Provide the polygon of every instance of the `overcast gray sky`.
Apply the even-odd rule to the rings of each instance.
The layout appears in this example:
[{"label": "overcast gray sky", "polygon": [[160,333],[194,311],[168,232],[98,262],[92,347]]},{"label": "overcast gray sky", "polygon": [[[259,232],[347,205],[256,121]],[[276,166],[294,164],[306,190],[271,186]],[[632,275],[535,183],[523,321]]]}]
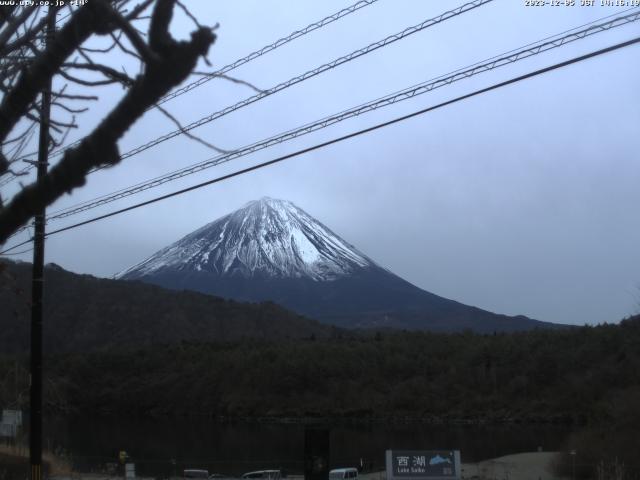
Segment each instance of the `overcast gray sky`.
[{"label": "overcast gray sky", "polygon": [[[386,268],[429,292],[495,312],[526,315],[541,320],[576,324],[614,322],[639,310],[640,286],[640,161],[640,46],[636,45],[476,97],[364,136],[238,178],[49,238],[45,258],[73,271],[110,277],[186,234],[249,201],[266,195],[293,201]],[[193,132],[224,149],[233,149],[594,20],[624,11],[625,7],[579,6],[526,6],[525,0],[497,0],[253,104]],[[464,3],[451,1],[381,0],[369,7],[295,41],[232,72],[264,89]],[[90,212],[50,225],[56,228],[242,168],[407,113],[547,65],[638,36],[640,21],[488,73],[482,74],[391,107],[377,111]],[[215,69],[353,3],[349,1],[240,1],[230,2],[187,1],[202,24],[221,24],[209,57]],[[123,161],[118,167],[92,175],[86,186],[52,206],[53,211],[212,157],[213,151],[182,136]],[[247,87],[217,79],[164,105],[185,124],[254,94]],[[123,152],[175,128],[157,112],[150,112],[127,135],[120,145]],[[81,119],[83,125],[72,140],[89,131],[122,93],[121,88],[103,89],[100,103]],[[173,33],[183,37],[194,27],[184,16],[176,16]]]}]

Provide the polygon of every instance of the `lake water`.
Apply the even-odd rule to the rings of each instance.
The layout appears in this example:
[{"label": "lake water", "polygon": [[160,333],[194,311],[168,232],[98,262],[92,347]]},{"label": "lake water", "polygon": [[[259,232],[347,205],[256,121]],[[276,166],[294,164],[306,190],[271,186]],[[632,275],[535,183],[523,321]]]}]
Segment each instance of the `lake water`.
[{"label": "lake water", "polygon": [[[204,468],[213,473],[236,475],[252,470],[282,468],[291,473],[303,472],[304,438],[305,426],[300,424],[222,423],[207,419],[196,419],[54,418],[45,420],[44,446],[53,449],[62,449],[71,456],[74,466],[82,471],[101,471],[108,462],[116,462],[120,450],[126,451],[136,465],[138,475],[166,477],[178,474],[185,468]],[[560,449],[570,432],[566,427],[544,426],[463,426],[414,424],[336,424],[329,426],[331,443],[330,458],[331,467],[356,466],[361,458],[375,469],[384,468],[384,453],[386,449],[459,449],[463,462],[472,462],[518,452],[534,451],[541,447],[546,451]]]}]

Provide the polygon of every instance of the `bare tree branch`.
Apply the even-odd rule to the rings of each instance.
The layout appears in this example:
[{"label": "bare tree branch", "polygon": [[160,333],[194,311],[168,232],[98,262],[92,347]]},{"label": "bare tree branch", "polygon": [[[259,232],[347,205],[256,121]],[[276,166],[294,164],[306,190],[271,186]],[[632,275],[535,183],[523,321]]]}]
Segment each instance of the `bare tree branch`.
[{"label": "bare tree branch", "polygon": [[[159,60],[146,63],[144,72],[137,77],[122,99],[98,126],[74,148],[67,149],[60,161],[40,180],[22,189],[0,213],[0,244],[22,226],[40,209],[53,202],[61,196],[84,184],[87,173],[97,167],[114,165],[121,162],[117,142],[132,125],[143,115],[145,111],[173,88],[183,82],[194,69],[200,57],[204,57],[216,37],[210,28],[200,28],[192,33],[190,41],[176,41],[170,36],[169,27],[176,0],[156,0],[149,31],[149,46]],[[56,74],[66,59],[92,32],[88,24],[104,33],[107,26],[96,18],[96,11],[108,15],[103,0],[93,0],[76,12],[41,56],[47,59],[46,66],[43,58],[37,58],[15,87],[22,91],[22,96],[9,94],[0,105],[0,140],[4,139],[34,99],[43,82],[39,77]],[[77,37],[71,28],[78,31]]]},{"label": "bare tree branch", "polygon": [[10,19],[14,9],[15,9],[16,5],[17,4],[14,4],[10,5],[4,5],[0,6],[0,26],[1,28],[4,24],[6,22]]},{"label": "bare tree branch", "polygon": [[143,62],[143,58],[137,53],[129,49],[121,42],[119,34],[118,36],[117,36],[112,33],[110,35],[113,40],[114,40],[114,44],[118,46],[122,51],[136,58],[142,62]]},{"label": "bare tree branch", "polygon": [[154,0],[145,0],[134,8],[125,18],[128,21],[132,21],[140,18],[139,15],[143,12],[152,4]]},{"label": "bare tree branch", "polygon": [[110,79],[121,83],[124,85],[129,86],[133,84],[134,80],[127,75],[112,68],[105,65],[98,64],[92,63],[79,63],[76,62],[72,63],[67,63],[63,64],[63,66],[77,69],[90,70],[102,73],[105,76]]},{"label": "bare tree branch", "polygon": [[173,41],[169,32],[169,27],[173,13],[174,1],[168,0],[158,0],[152,15],[149,30],[149,45],[151,49],[159,54],[163,54],[167,49],[171,49]]},{"label": "bare tree branch", "polygon": [[112,13],[114,20],[118,27],[122,30],[144,61],[150,63],[159,61],[160,59],[156,53],[148,46],[129,22],[116,11],[113,9]]},{"label": "bare tree branch", "polygon": [[105,18],[111,11],[110,6],[103,0],[93,0],[77,11],[63,28],[55,36],[47,47],[21,75],[15,87],[4,97],[0,106],[0,142],[4,140],[20,118],[25,114],[29,105],[33,103],[41,90],[45,87],[47,80],[60,70],[62,64],[73,52],[80,45],[93,33],[104,29]]},{"label": "bare tree branch", "polygon": [[60,98],[62,98],[70,100],[87,101],[96,101],[100,98],[94,95],[79,95],[71,94],[57,93],[59,94],[55,94]]},{"label": "bare tree branch", "polygon": [[38,25],[26,31],[25,34],[20,37],[13,42],[9,44],[0,43],[2,46],[0,49],[0,55],[6,55],[10,52],[16,51],[24,46],[28,43],[33,41],[37,39],[38,34],[42,32],[47,22],[47,17],[42,17]]},{"label": "bare tree branch", "polygon": [[164,108],[157,104],[154,106],[159,109],[163,114],[173,122],[184,135],[193,140],[219,153],[227,154],[231,151],[222,149],[187,131],[177,119]]},{"label": "bare tree branch", "polygon": [[186,15],[193,21],[197,28],[202,28],[202,26],[198,21],[196,17],[190,12],[180,0],[176,0],[177,4]]},{"label": "bare tree branch", "polygon": [[92,81],[81,79],[70,74],[64,70],[60,70],[58,73],[64,78],[72,82],[80,85],[92,87],[108,85],[119,82],[114,79],[100,80]]},{"label": "bare tree branch", "polygon": [[24,8],[21,13],[14,18],[8,18],[7,26],[0,35],[0,48],[4,47],[5,45],[18,30],[34,12],[37,8],[35,4]]},{"label": "bare tree branch", "polygon": [[234,77],[224,74],[213,73],[203,72],[193,72],[194,75],[198,75],[207,76],[213,78],[220,78],[229,81],[233,83],[240,84],[248,87],[258,93],[263,93],[266,91],[262,89],[247,81]]},{"label": "bare tree branch", "polygon": [[[102,49],[96,48],[84,47],[80,47],[78,48],[78,52],[99,53],[108,53],[114,49],[118,44],[115,40],[110,46]],[[119,32],[117,36],[119,40],[119,38],[122,34],[122,32]]]},{"label": "bare tree branch", "polygon": [[62,103],[56,101],[52,101],[51,105],[62,109],[69,113],[76,114],[83,113],[87,111],[88,111],[88,107],[81,108],[77,109],[72,108]]}]

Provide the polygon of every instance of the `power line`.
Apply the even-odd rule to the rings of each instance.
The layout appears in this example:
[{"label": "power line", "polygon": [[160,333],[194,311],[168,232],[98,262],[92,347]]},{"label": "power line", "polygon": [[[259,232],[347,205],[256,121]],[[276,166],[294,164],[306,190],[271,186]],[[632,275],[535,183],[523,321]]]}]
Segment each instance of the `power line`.
[{"label": "power line", "polygon": [[304,154],[401,122],[452,104],[534,77],[552,71],[635,44],[640,42],[640,36],[636,38],[620,43],[583,55],[509,79],[455,98],[379,124],[299,150],[253,166],[225,175],[143,202],[65,227],[48,232],[47,236],[56,234],[139,208],[198,189],[236,177]]},{"label": "power line", "polygon": [[[215,78],[225,74],[288,43],[307,34],[323,27],[378,1],[379,0],[360,0],[354,4],[309,25],[275,41],[225,66],[205,77],[199,79],[164,96],[153,106],[146,110],[152,109],[156,106],[171,100],[192,90]],[[63,153],[68,149],[80,145],[82,138],[64,147],[50,153],[50,157],[54,157]],[[18,177],[21,173],[26,173],[34,167],[30,165],[19,171]],[[17,177],[15,176],[0,183],[0,187],[8,183]],[[71,16],[71,12],[64,17],[60,18],[57,23]]]},{"label": "power line", "polygon": [[[380,40],[299,75],[277,85],[204,117],[181,128],[175,130],[136,147],[120,155],[121,160],[131,157],[166,141],[204,125],[292,86],[314,77],[367,54],[396,42],[404,38],[493,1],[494,0],[474,0],[415,25],[406,28],[402,31]],[[103,169],[107,167],[97,167],[88,172],[90,174]],[[66,148],[53,153],[58,154],[63,152]],[[80,141],[67,147],[72,147]]]},{"label": "power line", "polygon": [[[4,252],[0,253],[3,255],[10,256],[15,256],[24,254],[33,251],[33,247],[30,247],[30,248],[23,250],[19,252],[8,253]],[[33,240],[29,240],[27,243],[31,242]]]},{"label": "power line", "polygon": [[[189,124],[132,149],[122,154],[120,159],[125,159],[140,153],[163,142],[218,119],[232,112],[254,103],[283,90],[297,84],[379,49],[389,45],[404,38],[493,1],[494,0],[475,0],[415,25],[407,28],[400,32],[368,45],[288,80],[245,99],[235,104],[224,108]],[[90,173],[102,169],[102,166],[94,169]]]},{"label": "power line", "polygon": [[[186,93],[211,80],[217,76],[221,76],[294,40],[344,17],[374,3],[379,0],[361,0],[350,6],[294,32],[239,59],[206,76],[162,97],[155,105],[148,108],[150,110],[161,104]],[[68,149],[79,144],[81,139],[64,148],[53,152],[52,155],[58,155]]]},{"label": "power line", "polygon": [[[30,243],[34,240],[31,238],[27,240],[8,248],[2,251],[0,251],[0,255],[7,255],[9,251],[10,252],[20,247]],[[33,248],[29,248],[29,249],[25,251],[25,253],[30,251],[34,249]],[[11,255],[18,255],[15,253]]]},{"label": "power line", "polygon": [[289,35],[279,39],[272,43],[253,52],[246,56],[231,63],[212,73],[210,76],[204,77],[162,97],[157,103],[159,105],[179,96],[211,80],[216,76],[222,75],[263,55],[304,35],[327,25],[364,7],[368,6],[378,0],[361,0],[350,6],[307,26],[302,29],[293,32]]},{"label": "power line", "polygon": [[[164,195],[121,209],[80,222],[72,225],[48,232],[46,236],[53,235],[139,208],[213,184],[221,182],[301,155],[315,150],[395,124],[426,113],[493,90],[586,60],[598,56],[635,44],[640,42],[640,36],[636,38],[620,43],[531,72],[475,91],[418,111],[324,142],[241,170]],[[3,255],[32,241],[31,239],[15,245],[0,252]]]},{"label": "power line", "polygon": [[[57,220],[113,202],[186,176],[268,147],[320,129],[366,112],[423,94],[440,86],[529,57],[586,37],[598,33],[636,21],[640,18],[640,10],[632,8],[621,12],[636,11],[628,15],[617,17],[607,22],[595,23],[615,16],[615,13],[521,47],[459,69],[426,82],[391,94],[334,115],[246,146],[224,155],[210,158],[202,162],[102,196],[53,212],[47,220]],[[17,230],[10,238],[24,231],[26,226]],[[590,25],[590,27],[576,32],[572,31]],[[574,32],[559,38],[558,36],[568,32]]]},{"label": "power line", "polygon": [[632,14],[616,18],[564,36],[548,41],[544,39],[519,49],[513,50],[433,79],[322,119],[240,148],[229,153],[210,158],[202,162],[126,188],[52,213],[47,220],[57,220],[113,202],[183,177],[227,162],[283,142],[290,140],[371,111],[409,99],[466,78],[536,55],[597,33],[635,21],[640,20],[640,10]]}]

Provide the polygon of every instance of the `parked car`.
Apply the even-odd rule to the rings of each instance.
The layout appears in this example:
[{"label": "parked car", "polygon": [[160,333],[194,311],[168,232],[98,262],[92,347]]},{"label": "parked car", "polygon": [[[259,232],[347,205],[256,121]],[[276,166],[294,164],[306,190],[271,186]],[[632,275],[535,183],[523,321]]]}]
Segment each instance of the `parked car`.
[{"label": "parked car", "polygon": [[240,477],[243,479],[252,479],[275,480],[280,480],[282,475],[280,470],[262,470],[258,471],[254,471],[245,473]]},{"label": "parked car", "polygon": [[329,480],[337,480],[358,479],[358,470],[355,468],[337,468],[339,469],[334,469],[329,472]]},{"label": "parked car", "polygon": [[185,479],[207,479],[209,478],[209,474],[208,470],[198,469],[186,469],[183,471],[183,475]]}]

